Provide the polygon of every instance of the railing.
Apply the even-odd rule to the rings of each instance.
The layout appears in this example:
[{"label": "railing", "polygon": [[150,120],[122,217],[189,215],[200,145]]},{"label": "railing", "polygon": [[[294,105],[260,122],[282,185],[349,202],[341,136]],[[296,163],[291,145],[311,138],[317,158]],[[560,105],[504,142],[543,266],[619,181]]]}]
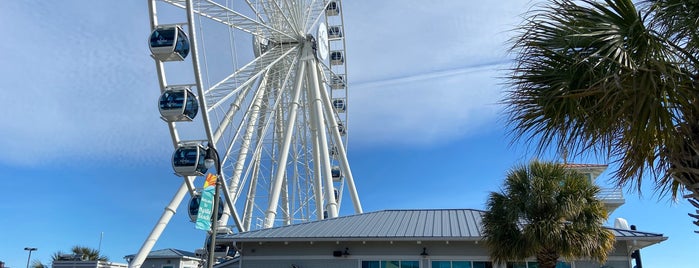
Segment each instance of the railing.
[{"label": "railing", "polygon": [[610,201],[615,202],[624,201],[623,192],[621,188],[602,188],[600,192],[598,193],[596,197],[600,200],[604,202],[608,202]]}]

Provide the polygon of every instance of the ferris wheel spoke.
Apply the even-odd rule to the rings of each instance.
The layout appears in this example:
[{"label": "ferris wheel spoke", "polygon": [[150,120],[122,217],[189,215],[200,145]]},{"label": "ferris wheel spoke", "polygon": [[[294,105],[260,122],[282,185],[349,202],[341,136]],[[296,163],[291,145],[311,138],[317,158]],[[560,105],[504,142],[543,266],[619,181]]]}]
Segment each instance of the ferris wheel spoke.
[{"label": "ferris wheel spoke", "polygon": [[266,24],[267,22],[260,12],[257,9],[254,5],[250,0],[245,0],[245,1],[250,9],[250,10],[254,12],[257,18],[261,23],[265,23]]},{"label": "ferris wheel spoke", "polygon": [[[200,1],[194,8],[194,13],[212,20],[235,28],[253,35],[262,37],[279,42],[291,40],[295,40],[295,36],[289,32],[274,27],[268,23],[261,22],[248,17],[240,13],[215,2],[210,0],[203,1]],[[186,9],[186,0],[159,0],[180,8]]]},{"label": "ferris wheel spoke", "polygon": [[271,68],[276,64],[297,50],[299,46],[291,46],[289,47],[280,48],[275,47],[269,51],[242,67],[234,73],[216,84],[209,89],[205,91],[208,109],[208,113],[225,102],[231,97],[239,93],[241,89],[255,81],[255,79]]},{"label": "ferris wheel spoke", "polygon": [[300,31],[300,30],[296,23],[293,15],[293,12],[289,12],[290,8],[287,4],[280,5],[279,1],[273,1],[262,1],[261,3],[267,17],[273,18],[269,22],[273,25],[278,29],[282,29],[288,32],[296,32]]},{"label": "ferris wheel spoke", "polygon": [[312,30],[319,21],[322,16],[321,15],[325,10],[329,2],[322,0],[313,0],[306,8],[304,16],[306,19],[304,26],[304,32],[312,32]]}]

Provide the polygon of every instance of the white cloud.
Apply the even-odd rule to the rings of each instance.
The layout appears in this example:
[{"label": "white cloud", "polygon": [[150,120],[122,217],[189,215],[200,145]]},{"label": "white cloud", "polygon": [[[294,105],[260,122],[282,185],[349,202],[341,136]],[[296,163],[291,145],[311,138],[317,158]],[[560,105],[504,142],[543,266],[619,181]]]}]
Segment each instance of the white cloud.
[{"label": "white cloud", "polygon": [[[148,10],[145,2],[96,2],[86,9],[81,1],[53,2],[7,2],[0,11],[0,23],[7,25],[0,48],[0,71],[4,76],[0,124],[0,162],[25,165],[37,165],[49,162],[69,163],[81,159],[90,158],[159,161],[171,151],[167,127],[158,117],[156,103],[158,92],[154,65],[147,48],[148,24]],[[350,130],[352,143],[430,143],[459,137],[495,116],[499,89],[495,77],[496,66],[473,68],[468,67],[504,61],[508,30],[524,7],[525,0],[511,2],[435,1],[344,1],[350,89]],[[191,77],[169,77],[171,83],[191,81]]]},{"label": "white cloud", "polygon": [[383,81],[351,85],[351,96],[348,108],[350,117],[349,130],[353,144],[367,145],[376,144],[402,144],[424,145],[445,142],[478,130],[484,123],[495,121],[499,110],[500,86],[496,81],[497,71],[503,65],[489,65],[482,67],[468,68]]},{"label": "white cloud", "polygon": [[365,1],[344,1],[347,38],[347,50],[350,81],[361,82],[378,80],[459,68],[498,61],[505,57],[507,47],[506,43],[511,35],[510,29],[518,22],[518,15],[525,11],[527,0],[510,1],[372,1],[370,5]]},{"label": "white cloud", "polygon": [[[4,147],[0,162],[24,165],[41,165],[48,161],[68,163],[84,158],[121,158],[159,147],[152,143],[160,136],[167,136],[165,125],[154,130],[152,126],[158,122],[156,103],[158,92],[154,66],[148,56],[147,40],[148,28],[147,21],[134,22],[132,18],[141,19],[146,17],[145,5],[133,6],[118,4],[114,6],[94,6],[111,12],[96,13],[91,9],[79,9],[71,7],[69,3],[27,3],[23,5],[7,6],[1,17],[13,22],[4,36],[10,42],[3,42],[1,49],[5,53],[0,70],[3,74],[5,91],[0,97],[4,116],[0,118],[0,147]],[[123,16],[137,9],[138,16]]]}]

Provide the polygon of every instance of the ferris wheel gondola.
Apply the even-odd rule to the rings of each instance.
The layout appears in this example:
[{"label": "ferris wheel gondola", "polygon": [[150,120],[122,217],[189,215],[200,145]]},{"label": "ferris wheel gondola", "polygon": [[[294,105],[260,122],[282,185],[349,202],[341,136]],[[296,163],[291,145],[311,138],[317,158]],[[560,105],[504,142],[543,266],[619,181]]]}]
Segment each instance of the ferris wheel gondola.
[{"label": "ferris wheel gondola", "polygon": [[[199,211],[200,204],[201,198],[201,194],[198,193],[196,194],[190,198],[190,201],[188,205],[188,213],[189,217],[192,222],[196,222]],[[219,207],[217,215],[217,220],[218,220],[222,217],[224,208],[224,204],[223,200],[220,196],[219,199]],[[213,219],[213,214],[212,217]]]},{"label": "ferris wheel gondola", "polygon": [[153,30],[149,39],[149,46],[153,57],[158,60],[163,61],[183,61],[189,53],[190,47],[189,39],[183,30],[179,25],[172,25],[168,26],[161,26]]},{"label": "ferris wheel gondola", "polygon": [[188,87],[174,87],[172,88],[167,88],[160,96],[158,105],[160,114],[162,119],[168,122],[186,121],[190,121],[194,119],[198,112],[199,108],[198,100]]},{"label": "ferris wheel gondola", "polygon": [[208,169],[205,164],[206,153],[207,151],[205,147],[197,142],[185,142],[178,146],[172,156],[172,165],[176,174],[183,177],[188,176],[202,176],[206,173]]}]

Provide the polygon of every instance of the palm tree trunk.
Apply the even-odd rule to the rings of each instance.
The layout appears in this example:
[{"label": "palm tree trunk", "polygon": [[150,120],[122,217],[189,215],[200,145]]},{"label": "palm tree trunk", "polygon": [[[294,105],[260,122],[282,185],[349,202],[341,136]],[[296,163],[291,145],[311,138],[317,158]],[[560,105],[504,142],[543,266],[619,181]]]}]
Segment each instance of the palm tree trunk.
[{"label": "palm tree trunk", "polygon": [[536,255],[537,263],[538,261],[538,266],[541,268],[555,268],[558,260],[559,256],[555,250],[548,249],[544,249]]}]

